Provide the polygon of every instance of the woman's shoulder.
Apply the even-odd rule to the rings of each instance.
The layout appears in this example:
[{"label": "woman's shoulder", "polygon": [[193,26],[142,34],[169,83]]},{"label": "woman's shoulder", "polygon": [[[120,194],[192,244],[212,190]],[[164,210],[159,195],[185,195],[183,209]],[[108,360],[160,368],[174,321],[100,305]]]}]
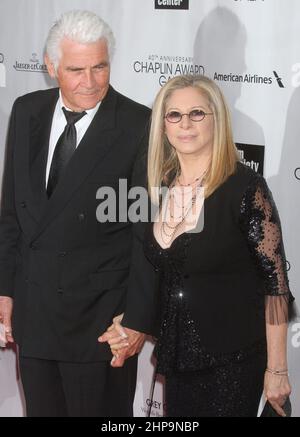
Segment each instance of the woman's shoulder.
[{"label": "woman's shoulder", "polygon": [[223,186],[224,191],[222,190],[225,195],[226,192],[226,198],[231,200],[238,209],[243,199],[246,194],[250,190],[254,192],[260,187],[265,187],[266,183],[264,177],[260,174],[256,172],[249,167],[239,162],[238,161],[235,171],[227,180]]},{"label": "woman's shoulder", "polygon": [[246,191],[248,187],[256,187],[262,184],[264,185],[265,181],[264,177],[260,174],[256,172],[249,167],[239,162],[238,162],[236,166],[235,172],[229,177],[225,183],[225,189],[238,195],[242,194]]},{"label": "woman's shoulder", "polygon": [[256,182],[258,182],[264,179],[262,175],[256,172],[252,169],[244,164],[238,161],[235,172],[233,173],[232,178],[233,182],[235,183],[238,181],[241,185],[246,187],[250,184]]},{"label": "woman's shoulder", "polygon": [[229,176],[226,181],[221,184],[216,191],[212,194],[211,198],[222,198],[225,196],[227,200],[231,199],[232,201],[240,203],[242,198],[249,189],[255,191],[260,187],[265,189],[267,187],[266,182],[263,176],[240,162],[237,162],[236,167],[234,173]]}]

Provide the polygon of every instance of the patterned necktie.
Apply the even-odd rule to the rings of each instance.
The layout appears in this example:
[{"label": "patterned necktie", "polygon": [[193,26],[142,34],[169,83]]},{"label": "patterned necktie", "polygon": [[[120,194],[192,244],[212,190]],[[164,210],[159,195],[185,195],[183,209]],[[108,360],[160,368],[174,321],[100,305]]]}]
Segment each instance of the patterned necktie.
[{"label": "patterned necktie", "polygon": [[60,178],[72,155],[76,149],[77,135],[76,130],[75,123],[81,119],[86,113],[85,111],[81,112],[76,112],[68,111],[63,107],[62,109],[66,118],[67,123],[63,132],[59,138],[55,148],[51,164],[47,186],[47,194],[49,198],[52,194]]}]

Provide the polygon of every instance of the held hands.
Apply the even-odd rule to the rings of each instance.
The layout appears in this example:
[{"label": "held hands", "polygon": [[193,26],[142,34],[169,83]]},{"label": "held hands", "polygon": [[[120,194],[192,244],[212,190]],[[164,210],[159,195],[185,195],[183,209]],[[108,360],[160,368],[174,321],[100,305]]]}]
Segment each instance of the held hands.
[{"label": "held hands", "polygon": [[111,367],[122,367],[126,359],[140,352],[145,341],[146,335],[137,331],[128,328],[122,327],[121,322],[123,317],[123,313],[113,319],[113,324],[108,328],[106,332],[99,337],[98,340],[101,343],[107,342],[110,346],[113,356],[111,363]]},{"label": "held hands", "polygon": [[286,416],[282,408],[281,408],[284,404],[287,398],[291,393],[291,387],[289,381],[288,375],[283,375],[273,374],[267,371],[266,371],[265,375],[264,386],[264,394],[266,398],[272,406],[277,413],[282,416]]},{"label": "held hands", "polygon": [[0,296],[0,346],[5,347],[7,343],[13,343],[14,341],[12,334],[11,319],[12,312],[13,306],[13,299],[9,297],[4,296]]}]

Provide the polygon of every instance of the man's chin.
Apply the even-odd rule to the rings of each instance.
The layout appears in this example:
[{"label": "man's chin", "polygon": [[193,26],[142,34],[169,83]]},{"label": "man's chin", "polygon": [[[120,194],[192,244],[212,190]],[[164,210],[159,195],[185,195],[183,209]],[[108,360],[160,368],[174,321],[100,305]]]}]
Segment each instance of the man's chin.
[{"label": "man's chin", "polygon": [[82,108],[82,110],[87,110],[92,109],[102,100],[102,96],[99,94],[95,95],[95,94],[91,95],[82,95],[78,101],[78,107]]}]

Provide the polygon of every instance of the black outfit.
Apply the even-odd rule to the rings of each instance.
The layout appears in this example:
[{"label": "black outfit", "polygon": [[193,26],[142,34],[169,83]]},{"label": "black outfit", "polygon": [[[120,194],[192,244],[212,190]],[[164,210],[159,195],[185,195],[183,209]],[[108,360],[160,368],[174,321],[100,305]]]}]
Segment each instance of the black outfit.
[{"label": "black outfit", "polygon": [[127,359],[122,368],[112,368],[107,361],[101,361],[85,363],[76,363],[62,362],[29,358],[20,356],[20,370],[27,409],[27,416],[33,417],[133,417],[133,402],[135,393],[137,366],[137,356]]},{"label": "black outfit", "polygon": [[77,133],[75,125],[80,119],[86,115],[85,111],[79,113],[74,111],[69,111],[62,107],[63,112],[65,116],[67,124],[66,125],[63,132],[60,136],[55,147],[50,169],[49,174],[47,185],[47,194],[49,198],[51,196],[60,178],[63,174],[68,163],[76,149],[77,139]]},{"label": "black outfit", "polygon": [[160,328],[155,352],[157,356],[157,372],[166,375],[166,399],[168,416],[256,416],[263,385],[264,373],[266,366],[266,349],[265,306],[269,323],[279,323],[287,319],[288,305],[293,299],[288,286],[285,257],[281,237],[280,223],[274,202],[263,178],[238,162],[236,173],[231,176],[203,203],[204,227],[201,233],[184,233],[177,237],[168,249],[162,249],[153,235],[153,225],[149,226],[144,250],[160,276]]},{"label": "black outfit", "polygon": [[[109,327],[115,315],[125,312],[123,325],[145,333],[151,332],[152,316],[153,287],[149,278],[151,265],[144,257],[139,228],[135,229],[128,220],[119,221],[117,208],[117,222],[97,222],[96,211],[101,201],[96,198],[98,188],[104,186],[112,187],[117,194],[118,206],[119,179],[127,179],[128,189],[137,184],[135,167],[145,152],[149,109],[123,96],[110,87],[89,127],[61,176],[49,199],[46,192],[46,169],[49,139],[53,114],[59,96],[58,89],[34,92],[17,99],[13,107],[9,130],[0,222],[0,295],[14,297],[13,320],[13,333],[22,357],[66,363],[91,363],[91,373],[95,362],[105,362],[108,367],[112,356],[108,344],[98,344],[97,338]],[[129,395],[127,403],[132,404],[133,396]],[[32,379],[37,369],[33,366]],[[131,378],[133,386],[134,393],[135,378]],[[61,388],[66,384],[61,380]],[[40,401],[45,402],[45,395]]]}]

